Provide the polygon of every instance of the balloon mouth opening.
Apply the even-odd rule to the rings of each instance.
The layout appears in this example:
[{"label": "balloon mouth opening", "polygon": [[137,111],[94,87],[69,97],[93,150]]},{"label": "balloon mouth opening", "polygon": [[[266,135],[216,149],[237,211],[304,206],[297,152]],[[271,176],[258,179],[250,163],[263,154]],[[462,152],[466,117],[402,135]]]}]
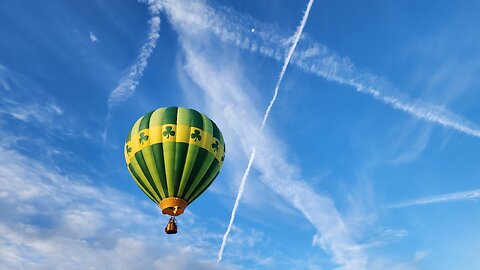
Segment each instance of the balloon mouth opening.
[{"label": "balloon mouth opening", "polygon": [[162,210],[162,213],[167,215],[174,216],[178,216],[184,213],[184,211],[187,206],[188,205],[186,201],[180,198],[174,197],[170,197],[162,200],[159,205]]}]

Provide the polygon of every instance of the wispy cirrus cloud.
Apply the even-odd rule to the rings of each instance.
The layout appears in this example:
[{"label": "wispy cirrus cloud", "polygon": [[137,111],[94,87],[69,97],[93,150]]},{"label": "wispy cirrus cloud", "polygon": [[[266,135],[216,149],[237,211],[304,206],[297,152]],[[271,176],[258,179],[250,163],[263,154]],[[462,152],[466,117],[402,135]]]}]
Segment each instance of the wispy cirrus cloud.
[{"label": "wispy cirrus cloud", "polygon": [[9,77],[11,77],[7,75],[8,71],[8,69],[7,68],[0,64],[0,86],[1,86],[3,91],[9,91],[11,90],[9,82]]},{"label": "wispy cirrus cloud", "polygon": [[[185,43],[183,44],[186,55],[186,68],[191,77],[205,92],[209,100],[207,109],[213,115],[219,116],[216,120],[223,129],[230,130],[230,140],[237,141],[241,144],[245,155],[249,156],[252,145],[256,145],[256,161],[253,165],[261,174],[261,178],[265,184],[296,208],[314,227],[319,233],[316,243],[333,256],[333,261],[343,267],[342,269],[365,269],[367,257],[362,249],[354,243],[348,228],[329,197],[315,193],[309,185],[298,176],[298,168],[288,163],[278,146],[276,136],[267,131],[264,133],[258,130],[254,119],[261,121],[258,111],[251,104],[249,99],[243,94],[239,81],[233,82],[229,79],[218,79],[230,76],[211,67],[212,58],[204,59],[195,48]],[[247,138],[241,135],[250,134]],[[212,84],[213,77],[216,82]]]},{"label": "wispy cirrus cloud", "polygon": [[[304,37],[305,40],[293,56],[292,63],[304,71],[318,76],[327,80],[351,87],[360,93],[366,94],[383,103],[397,110],[403,111],[415,118],[427,121],[476,137],[480,137],[480,126],[449,110],[442,106],[425,101],[412,99],[378,76],[361,70],[347,57],[341,56],[325,46],[313,41],[309,37]],[[205,9],[203,14],[190,13],[199,5],[194,3],[191,7],[179,8],[179,5],[167,0],[157,0],[170,10],[173,6],[181,12],[184,19],[180,24],[186,24],[195,29],[208,31],[224,42],[235,45],[242,49],[281,61],[289,46],[289,38],[283,35],[273,26],[262,23],[249,16],[237,12],[231,9],[221,7],[217,8],[209,7]],[[255,32],[247,31],[252,24],[256,26]]]},{"label": "wispy cirrus cloud", "polygon": [[[23,128],[27,128],[32,132],[34,128],[43,130],[41,134],[49,137],[66,136],[73,138],[91,139],[93,136],[89,131],[80,126],[76,120],[68,113],[68,109],[63,106],[44,90],[40,83],[18,72],[0,64],[0,82],[4,81],[6,85],[0,85],[0,120],[0,125],[9,123],[10,127],[5,130],[13,131],[11,125],[14,123]],[[18,139],[23,136],[17,136]]]},{"label": "wispy cirrus cloud", "polygon": [[117,86],[110,94],[108,98],[108,106],[110,110],[115,106],[129,98],[135,91],[144,70],[147,66],[148,60],[154,49],[157,41],[159,37],[160,23],[161,21],[159,16],[154,16],[149,20],[150,28],[147,42],[142,46],[141,50],[136,62],[134,64],[130,69],[130,71],[128,75],[121,79]]},{"label": "wispy cirrus cloud", "polygon": [[[241,72],[235,66],[227,56],[219,51],[209,52],[199,44],[199,39],[207,42],[211,37],[207,28],[200,31],[195,26],[188,23],[189,19],[184,16],[194,17],[208,13],[207,8],[202,1],[191,2],[187,5],[181,1],[171,1],[163,5],[172,23],[179,34],[180,43],[183,49],[185,57],[184,69],[190,77],[202,90],[206,105],[205,111],[216,116],[215,120],[231,141],[236,141],[244,156],[249,156],[253,145],[256,145],[256,161],[253,165],[261,174],[261,178],[266,185],[292,205],[299,213],[303,214],[318,232],[317,243],[328,253],[332,255],[332,260],[344,269],[365,269],[367,261],[367,256],[361,248],[356,244],[348,228],[331,199],[326,196],[315,193],[299,175],[299,168],[289,163],[278,146],[276,136],[266,129],[262,131],[258,128],[262,121],[261,113],[254,105],[243,89]],[[201,107],[199,103],[194,107]]]},{"label": "wispy cirrus cloud", "polygon": [[[166,264],[179,270],[184,269],[219,269],[213,257],[215,244],[222,235],[206,230],[207,225],[195,220],[195,216],[190,211],[184,215],[182,233],[174,239],[164,237],[162,230],[167,219],[154,204],[141,201],[107,186],[94,185],[89,176],[70,174],[21,154],[14,149],[5,147],[10,143],[7,136],[0,140],[0,226],[0,264],[7,269],[143,269],[163,269]],[[226,265],[221,269],[239,269],[233,265]]]},{"label": "wispy cirrus cloud", "polygon": [[401,208],[420,205],[425,205],[438,203],[453,202],[457,201],[480,200],[480,189],[476,190],[452,193],[434,196],[417,199],[405,201],[388,205],[387,208]]},{"label": "wispy cirrus cloud", "polygon": [[143,76],[143,73],[148,64],[148,60],[153,52],[154,48],[156,47],[157,41],[160,36],[160,28],[161,20],[159,16],[160,7],[157,2],[149,3],[149,9],[152,16],[150,20],[149,19],[150,28],[147,41],[142,47],[135,63],[130,67],[130,71],[126,76],[121,79],[115,89],[110,94],[108,98],[108,110],[106,119],[107,123],[103,135],[103,139],[105,142],[108,130],[108,124],[113,108],[125,101],[131,96],[133,95],[139,83],[140,78]]}]

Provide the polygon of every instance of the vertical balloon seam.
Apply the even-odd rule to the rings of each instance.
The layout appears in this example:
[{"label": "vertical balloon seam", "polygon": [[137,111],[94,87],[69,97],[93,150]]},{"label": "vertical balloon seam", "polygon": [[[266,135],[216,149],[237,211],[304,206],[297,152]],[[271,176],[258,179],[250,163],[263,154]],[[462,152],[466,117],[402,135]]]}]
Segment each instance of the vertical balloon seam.
[{"label": "vertical balloon seam", "polygon": [[[149,180],[147,176],[142,169],[139,163],[139,157],[142,153],[140,151],[136,151],[131,158],[130,163],[132,166],[132,168],[140,178],[139,180],[145,185],[157,201],[160,201],[160,197],[158,196],[158,192],[155,192],[155,190],[151,185]],[[135,146],[135,145],[139,145],[139,142],[135,140],[137,136],[135,136],[139,133],[141,120],[143,119],[143,116],[137,120],[132,128],[131,133],[135,135],[131,137],[132,144],[132,148],[140,148]]]},{"label": "vertical balloon seam", "polygon": [[133,167],[129,164],[127,167],[127,168],[130,173],[132,177],[136,183],[145,194],[154,202],[158,204],[157,200],[154,197],[147,189],[145,185],[140,181],[138,180],[140,179],[134,170],[130,167]]},{"label": "vertical balloon seam", "polygon": [[160,142],[151,145],[153,155],[155,160],[157,171],[161,185],[161,189],[163,190],[164,197],[161,199],[165,199],[167,197],[168,193],[166,178],[165,173],[165,166],[163,156],[162,130],[161,129],[163,122],[164,107],[154,111],[150,120],[150,129],[155,129],[157,132],[150,132],[151,139]]},{"label": "vertical balloon seam", "polygon": [[163,154],[163,145],[162,143],[159,143],[152,145],[152,150],[155,157],[155,161],[157,165],[157,172],[159,176],[161,184],[161,187],[165,195],[164,199],[168,197],[168,191],[165,172]]},{"label": "vertical balloon seam", "polygon": [[[193,200],[189,200],[190,198],[195,197],[196,193],[198,193],[198,190],[205,187],[208,183],[206,185],[205,181],[209,181],[210,177],[209,178],[212,168],[217,166],[215,165],[220,163],[217,158],[213,158],[207,169],[206,169],[204,174],[195,181],[194,184],[187,194],[186,197],[188,201],[193,202]],[[221,134],[218,128],[214,122],[210,119],[208,120],[212,123],[213,134],[213,138],[219,141],[221,140],[220,135]]]},{"label": "vertical balloon seam", "polygon": [[[195,177],[185,197],[188,200],[189,197],[194,193],[197,188],[197,187],[202,186],[203,181],[204,177],[208,171],[209,168],[211,167],[215,160],[215,155],[211,153],[210,152],[210,151],[206,149],[206,153],[207,157],[202,161],[202,165],[199,172]],[[213,132],[212,133],[212,141],[216,134],[214,128],[215,124],[209,119],[207,120],[211,122]]]},{"label": "vertical balloon seam", "polygon": [[192,196],[192,197],[189,201],[188,203],[190,203],[194,201],[204,193],[213,183],[218,175],[220,171],[219,169],[216,174],[207,186],[199,193],[195,196]]},{"label": "vertical balloon seam", "polygon": [[212,135],[207,137],[207,140],[203,141],[201,153],[203,154],[203,158],[198,163],[196,175],[198,179],[195,182],[195,177],[189,187],[189,189],[185,197],[186,198],[192,194],[197,186],[201,184],[201,180],[214,160],[215,156],[209,148],[211,146],[214,139],[213,134],[214,134],[213,129],[213,125],[212,121],[208,117],[203,114],[201,114],[204,130]]},{"label": "vertical balloon seam", "polygon": [[201,148],[200,147],[198,156],[196,161],[192,170],[191,177],[190,177],[185,191],[185,195],[182,196],[186,199],[192,193],[194,188],[196,187],[203,177],[214,158],[208,151],[203,148]]},{"label": "vertical balloon seam", "polygon": [[189,118],[189,114],[188,109],[182,107],[178,107],[177,112],[176,119],[177,131],[175,143],[176,144],[175,155],[174,162],[175,160],[175,176],[174,197],[179,197],[179,191],[184,168],[189,146],[190,144],[183,142],[188,139],[190,135],[190,129],[188,125],[183,125],[185,118]]},{"label": "vertical balloon seam", "polygon": [[[140,170],[147,181],[145,184],[151,188],[155,196],[159,200],[161,200],[158,190],[155,185],[149,170],[146,164],[142,151],[137,151],[134,155],[137,166],[136,170],[140,168]],[[141,125],[143,121],[149,113],[141,117],[135,124],[132,132],[139,135],[137,140],[136,135],[132,138],[134,144],[138,145],[139,150],[142,144],[146,142],[147,135],[144,134],[144,137],[141,136],[144,133],[141,133]],[[145,141],[141,139],[144,138]],[[139,173],[137,170],[137,174]]]},{"label": "vertical balloon seam", "polygon": [[151,111],[143,116],[139,126],[140,135],[139,139],[142,146],[141,154],[147,167],[148,172],[153,181],[152,185],[160,198],[161,199],[165,199],[165,194],[161,185],[156,165],[155,158],[152,151],[151,144],[152,138],[150,132],[150,120],[152,115],[154,111]]},{"label": "vertical balloon seam", "polygon": [[[167,197],[174,197],[174,192],[175,170],[174,172],[175,166],[175,150],[176,146],[175,142],[168,141],[164,143],[163,149],[165,166],[166,174],[167,181],[168,193]],[[164,121],[165,130],[163,134],[167,141],[171,136],[171,139],[175,140],[176,130],[176,117],[177,107],[167,107],[164,114]],[[174,120],[172,121],[173,116]]]},{"label": "vertical balloon seam", "polygon": [[[205,163],[211,162],[213,155],[209,155],[209,151],[205,147],[206,140],[211,140],[210,133],[208,136],[204,135],[202,140],[205,140],[199,148],[195,162],[194,162],[192,170],[187,182],[186,187],[182,196],[185,200],[187,198],[188,194],[191,194],[192,186],[196,186],[197,183],[201,178],[206,170],[203,168]],[[203,129],[203,134],[206,134],[207,131],[210,131],[210,125],[211,127],[210,121],[207,117],[200,113],[195,111],[200,116],[201,120],[201,125]],[[205,121],[206,118],[208,122]]]},{"label": "vertical balloon seam", "polygon": [[[193,167],[198,156],[199,146],[190,143],[190,137],[189,140],[185,163],[180,180],[180,186],[178,192],[178,197],[182,198],[185,191],[185,188],[187,184],[192,171]],[[203,132],[203,125],[201,126],[196,123],[194,117],[198,117],[198,112],[194,111],[195,110],[185,109],[188,110],[188,125],[190,128],[189,137],[196,136],[195,139],[202,141],[201,140]],[[196,134],[193,130],[201,129],[200,134]],[[183,124],[182,122],[178,124]]]},{"label": "vertical balloon seam", "polygon": [[161,196],[159,191],[154,181],[150,171],[147,165],[147,163],[143,155],[144,154],[140,151],[135,154],[136,160],[141,170],[145,176],[148,182],[159,199],[161,200]]},{"label": "vertical balloon seam", "polygon": [[204,177],[202,179],[201,184],[196,187],[191,195],[186,199],[192,202],[194,201],[189,199],[193,198],[196,198],[198,194],[202,192],[215,178],[216,174],[220,169],[221,168],[220,163],[215,158]]},{"label": "vertical balloon seam", "polygon": [[146,186],[148,191],[152,194],[157,201],[160,201],[160,198],[158,196],[155,192],[153,188],[150,184],[140,167],[135,156],[131,160],[130,164],[132,167],[132,171],[134,171],[139,177],[139,181],[140,181]]}]

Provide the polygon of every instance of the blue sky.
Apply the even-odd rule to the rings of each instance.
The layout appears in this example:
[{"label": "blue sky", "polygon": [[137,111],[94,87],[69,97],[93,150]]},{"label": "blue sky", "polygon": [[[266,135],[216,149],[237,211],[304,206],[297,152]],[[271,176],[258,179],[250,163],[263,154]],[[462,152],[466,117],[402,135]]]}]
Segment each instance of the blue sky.
[{"label": "blue sky", "polygon": [[[0,265],[10,269],[146,269],[283,269],[400,269],[404,270],[473,269],[478,268],[480,175],[477,159],[480,148],[479,72],[480,66],[479,2],[419,1],[314,1],[300,39],[279,88],[278,96],[263,131],[260,126],[308,1],[175,1],[171,0],[133,1],[53,1],[4,1],[0,6]],[[162,232],[168,218],[137,187],[126,169],[123,153],[124,137],[136,119],[148,111],[164,106],[183,106],[197,109],[212,118],[222,130],[228,150],[224,166],[215,183],[179,219],[180,233],[170,238]],[[217,263],[217,256],[252,148],[256,147],[256,155],[221,262]]]}]

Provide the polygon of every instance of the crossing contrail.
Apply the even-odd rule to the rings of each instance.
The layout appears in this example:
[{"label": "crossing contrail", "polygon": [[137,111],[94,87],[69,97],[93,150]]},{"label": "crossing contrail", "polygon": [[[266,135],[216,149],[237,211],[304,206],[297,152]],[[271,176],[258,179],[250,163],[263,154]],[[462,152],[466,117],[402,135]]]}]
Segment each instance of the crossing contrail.
[{"label": "crossing contrail", "polygon": [[[303,48],[296,48],[296,52],[292,58],[291,63],[304,71],[333,82],[351,87],[360,93],[365,94],[394,109],[404,112],[412,117],[442,126],[462,133],[480,138],[480,126],[473,122],[441,105],[436,104],[409,97],[387,81],[376,75],[360,69],[347,57],[339,54],[325,46],[312,40],[308,36],[304,36]],[[244,50],[280,61],[284,61],[283,53],[291,43],[285,42],[286,38],[281,33],[270,26],[243,14],[227,9],[202,8],[202,13],[196,13],[196,8],[192,6],[187,7],[178,0],[162,0],[170,14],[180,19],[179,22],[203,29],[207,29],[223,42],[232,44]],[[254,33],[240,29],[249,29],[250,25],[255,25]]]},{"label": "crossing contrail", "polygon": [[475,200],[480,199],[480,188],[479,190],[475,190],[460,192],[453,193],[441,195],[428,197],[414,200],[406,201],[390,205],[388,208],[400,208],[417,205],[424,205],[438,203],[454,201]]},{"label": "crossing contrail", "polygon": [[[313,0],[309,0],[308,4],[303,16],[302,20],[293,36],[293,41],[291,46],[286,57],[275,88],[273,96],[265,112],[261,127],[261,130],[263,130],[271,110],[276,100],[281,82],[297,45],[300,38],[303,30],[308,18],[313,2]],[[239,191],[232,211],[231,216],[230,222],[226,231],[223,237],[222,244],[219,251],[218,256],[217,262],[220,262],[222,259],[224,249],[235,218],[239,203],[243,195],[244,189],[250,170],[252,164],[255,156],[255,147],[254,147],[248,163],[247,167],[243,176],[239,187]]]},{"label": "crossing contrail", "polygon": [[236,201],[235,202],[230,221],[228,228],[223,237],[223,241],[218,255],[218,261],[219,263],[222,258],[222,257],[226,242],[232,226],[234,221],[236,212],[239,204],[239,202],[243,194],[246,180],[249,174],[255,155],[255,148],[253,148],[248,164],[241,181],[241,186],[240,184],[239,190]]}]

